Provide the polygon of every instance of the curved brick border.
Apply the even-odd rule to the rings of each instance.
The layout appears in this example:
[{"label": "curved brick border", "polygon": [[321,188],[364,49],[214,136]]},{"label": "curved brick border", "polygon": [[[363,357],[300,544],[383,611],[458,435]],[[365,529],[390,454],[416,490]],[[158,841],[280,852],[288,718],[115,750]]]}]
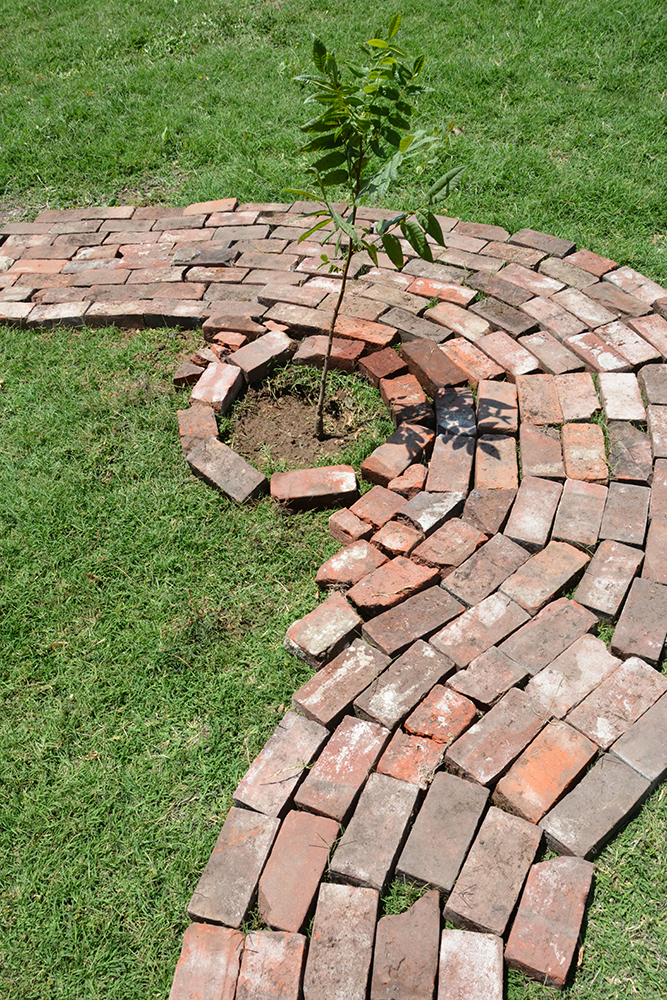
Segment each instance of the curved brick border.
[{"label": "curved brick border", "polygon": [[[596,856],[667,774],[667,682],[657,670],[667,632],[667,582],[663,549],[667,535],[667,292],[637,272],[545,234],[441,219],[447,245],[433,265],[412,257],[399,274],[388,260],[362,261],[336,329],[335,365],[360,372],[379,387],[396,423],[396,432],[362,464],[362,476],[375,485],[359,500],[353,470],[340,466],[272,477],[271,492],[294,508],[335,503],[329,529],[344,546],[316,575],[330,596],[287,631],[286,647],[317,669],[235,792],[235,801],[188,909],[192,919],[174,981],[172,1000],[202,989],[250,997],[294,996],[317,997],[388,997],[396,987],[431,996],[437,978],[440,999],[484,984],[485,996],[502,996],[503,963],[562,987],[576,947]],[[41,213],[33,224],[9,224],[0,231],[0,323],[200,324],[208,342],[174,380],[191,387],[191,406],[178,412],[184,451],[193,470],[239,502],[268,488],[265,478],[219,441],[214,411],[225,412],[245,382],[259,381],[275,361],[319,364],[338,279],[318,273],[319,242],[297,243],[307,205],[243,205],[230,200],[176,210],[120,208]],[[437,892],[430,892],[403,916],[377,920],[379,894],[394,872],[439,890],[445,917],[463,930],[441,932]],[[237,930],[255,901],[271,932],[255,932],[247,942]],[[599,620],[616,621],[610,651],[594,635]],[[562,857],[534,864],[543,839]],[[311,942],[301,933],[316,904]]]}]

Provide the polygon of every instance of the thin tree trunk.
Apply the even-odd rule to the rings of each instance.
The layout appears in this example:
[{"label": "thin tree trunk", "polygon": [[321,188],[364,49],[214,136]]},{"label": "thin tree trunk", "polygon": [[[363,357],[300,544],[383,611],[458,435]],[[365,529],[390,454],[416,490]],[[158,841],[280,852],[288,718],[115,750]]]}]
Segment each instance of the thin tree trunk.
[{"label": "thin tree trunk", "polygon": [[324,438],[324,429],[323,425],[326,384],[334,335],[336,320],[343,301],[348,273],[354,251],[352,242],[350,238],[342,276],[341,287],[331,320],[321,379],[316,418],[316,435],[319,441]]}]

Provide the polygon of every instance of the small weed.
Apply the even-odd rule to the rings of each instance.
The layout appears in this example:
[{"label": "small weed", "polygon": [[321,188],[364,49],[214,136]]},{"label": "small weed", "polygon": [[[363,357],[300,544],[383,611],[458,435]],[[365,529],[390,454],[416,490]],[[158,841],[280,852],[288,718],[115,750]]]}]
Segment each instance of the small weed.
[{"label": "small weed", "polygon": [[428,891],[428,887],[416,885],[400,878],[395,878],[386,889],[381,898],[380,905],[384,915],[399,915],[407,910]]}]

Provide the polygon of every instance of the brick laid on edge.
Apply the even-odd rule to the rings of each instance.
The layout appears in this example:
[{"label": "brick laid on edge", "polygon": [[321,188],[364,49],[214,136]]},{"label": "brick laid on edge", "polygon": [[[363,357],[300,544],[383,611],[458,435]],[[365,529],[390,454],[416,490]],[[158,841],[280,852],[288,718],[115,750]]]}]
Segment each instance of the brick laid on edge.
[{"label": "brick laid on edge", "polygon": [[310,719],[330,728],[334,725],[355,699],[391,662],[388,656],[359,639],[355,639],[350,646],[329,662],[302,686],[292,697],[292,707]]},{"label": "brick laid on edge", "polygon": [[271,478],[271,495],[273,499],[282,503],[292,510],[316,509],[334,505],[343,505],[355,500],[358,496],[356,475],[352,466],[344,465],[335,465],[301,470],[297,469],[282,473],[274,473]]},{"label": "brick laid on edge", "polygon": [[224,927],[193,923],[185,930],[181,952],[176,968],[169,1000],[191,1000],[194,996],[200,1000],[234,1000],[244,940],[243,934],[239,931]]},{"label": "brick laid on edge", "polygon": [[478,384],[477,407],[478,434],[505,434],[516,435],[518,428],[517,388],[512,382],[499,382],[488,380],[483,380]]},{"label": "brick laid on edge", "polygon": [[555,514],[562,492],[562,484],[546,479],[524,475],[520,486],[508,521],[504,531],[506,536],[529,551],[534,552],[544,547],[547,543]]},{"label": "brick laid on edge", "polygon": [[564,717],[599,685],[613,674],[620,665],[620,660],[609,653],[603,641],[589,634],[584,634],[532,678],[525,689],[539,712],[559,718]]},{"label": "brick laid on edge", "polygon": [[520,430],[520,447],[522,475],[558,479],[564,479],[565,475],[560,434],[556,428],[546,427],[541,430],[531,424],[522,424]]},{"label": "brick laid on edge", "polygon": [[384,444],[375,449],[361,465],[362,478],[370,482],[385,486],[393,479],[400,475],[414,462],[420,459],[425,450],[432,444],[434,437],[433,431],[419,425],[402,424],[387,440]]},{"label": "brick laid on edge", "polygon": [[518,463],[515,440],[511,437],[507,437],[503,435],[482,435],[477,440],[475,452],[475,466],[474,481],[475,489],[482,490],[509,490],[518,488]]},{"label": "brick laid on edge", "polygon": [[430,643],[439,651],[452,659],[459,669],[467,667],[471,661],[521,626],[529,617],[526,611],[502,594],[491,594],[432,637]]},{"label": "brick laid on edge", "polygon": [[486,489],[482,490],[474,489],[468,494],[461,519],[470,523],[486,534],[494,534],[502,530],[516,495],[516,489]]},{"label": "brick laid on edge", "polygon": [[561,598],[545,606],[535,618],[527,623],[500,646],[501,651],[521,665],[529,674],[534,675],[570,646],[577,639],[597,626],[598,620],[596,615],[571,599]]},{"label": "brick laid on edge", "polygon": [[613,480],[632,481],[640,483],[650,483],[653,471],[653,464],[651,444],[648,435],[631,424],[623,422],[609,422],[608,429],[610,445],[609,453],[610,475]]},{"label": "brick laid on edge", "polygon": [[416,640],[426,639],[463,610],[462,605],[437,585],[427,589],[403,602],[395,607],[377,616],[362,627],[362,634],[365,639],[389,656],[395,656],[403,652]]},{"label": "brick laid on edge", "polygon": [[304,975],[303,1000],[366,1000],[379,899],[377,890],[344,885],[321,884]]},{"label": "brick laid on edge", "polygon": [[469,435],[449,434],[438,434],[435,440],[425,487],[427,492],[450,492],[467,493],[469,487],[475,452],[475,439]]},{"label": "brick laid on edge", "polygon": [[502,534],[496,534],[459,567],[446,577],[442,584],[454,597],[470,606],[478,604],[492,593],[509,577],[519,569],[529,558],[529,552]]},{"label": "brick laid on edge", "polygon": [[511,576],[501,584],[501,592],[513,599],[533,616],[549,601],[556,597],[562,589],[568,586],[590,561],[590,557],[567,543],[551,541],[544,549],[534,555]]},{"label": "brick laid on edge", "polygon": [[583,548],[594,547],[597,543],[608,492],[607,487],[599,484],[566,479],[556,514],[552,534],[552,540],[567,542]]}]

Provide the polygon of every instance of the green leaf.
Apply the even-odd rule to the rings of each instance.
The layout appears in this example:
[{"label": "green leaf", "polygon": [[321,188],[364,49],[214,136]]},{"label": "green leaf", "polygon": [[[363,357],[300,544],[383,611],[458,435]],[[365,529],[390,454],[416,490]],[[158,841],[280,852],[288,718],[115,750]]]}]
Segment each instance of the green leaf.
[{"label": "green leaf", "polygon": [[401,141],[399,145],[399,150],[402,152],[406,152],[410,147],[414,141],[415,137],[414,135],[407,135],[402,137]]},{"label": "green leaf", "polygon": [[406,213],[401,213],[393,218],[380,220],[375,227],[377,234],[381,236],[406,218]]},{"label": "green leaf", "polygon": [[299,237],[297,242],[300,243],[310,237],[314,233],[329,224],[330,220],[327,212],[327,217],[319,222],[309,230],[305,232]]},{"label": "green leaf", "polygon": [[400,148],[401,135],[394,129],[386,127],[383,127],[380,131],[381,136],[391,145],[396,148]]},{"label": "green leaf", "polygon": [[413,65],[413,76],[417,76],[422,70],[425,63],[425,56],[422,54],[415,58]]},{"label": "green leaf", "polygon": [[334,150],[313,163],[313,167],[318,171],[323,172],[339,166],[347,162],[347,156],[343,150]]},{"label": "green leaf", "polygon": [[327,49],[323,42],[318,38],[314,38],[313,43],[313,54],[312,52],[313,61],[320,72],[324,73],[327,54]]},{"label": "green leaf", "polygon": [[407,219],[402,222],[400,227],[403,234],[413,248],[421,258],[429,262],[433,262],[432,252],[423,232],[417,223],[414,219]]},{"label": "green leaf", "polygon": [[364,247],[368,253],[376,268],[378,265],[378,260],[377,249],[375,245],[369,242],[364,242]]},{"label": "green leaf", "polygon": [[337,228],[343,232],[354,242],[358,242],[358,236],[353,226],[349,223],[333,209],[333,208],[327,201],[327,206],[330,212],[331,218]]},{"label": "green leaf", "polygon": [[326,174],[322,175],[321,180],[325,186],[340,185],[344,185],[348,183],[349,177],[347,170],[337,169],[338,170],[333,170]]},{"label": "green leaf", "polygon": [[302,199],[309,201],[321,201],[320,196],[306,190],[300,189],[289,188],[285,189],[285,193],[297,196]]},{"label": "green leaf", "polygon": [[394,265],[399,269],[403,268],[404,258],[400,243],[397,237],[389,233],[384,233],[381,238],[385,251]]},{"label": "green leaf", "polygon": [[441,227],[436,217],[431,211],[425,214],[421,213],[417,213],[417,218],[420,224],[427,234],[431,236],[439,245],[444,246],[444,239]]},{"label": "green leaf", "polygon": [[300,148],[300,152],[306,153],[315,152],[327,149],[334,149],[337,145],[337,140],[334,133],[330,133],[319,137],[306,144],[306,145]]},{"label": "green leaf", "polygon": [[383,49],[387,49],[387,42],[381,39],[374,38],[367,41],[366,44],[374,48]]},{"label": "green leaf", "polygon": [[457,167],[452,169],[438,179],[427,192],[427,197],[430,203],[438,195],[444,198],[449,194],[455,184],[457,183],[464,171],[465,167]]},{"label": "green leaf", "polygon": [[389,40],[393,39],[398,32],[400,28],[402,15],[401,16],[401,12],[397,12],[392,18],[389,23],[388,32],[388,38]]},{"label": "green leaf", "polygon": [[390,124],[399,129],[406,130],[410,127],[408,122],[405,118],[397,116],[393,114],[389,116],[388,120]]}]

